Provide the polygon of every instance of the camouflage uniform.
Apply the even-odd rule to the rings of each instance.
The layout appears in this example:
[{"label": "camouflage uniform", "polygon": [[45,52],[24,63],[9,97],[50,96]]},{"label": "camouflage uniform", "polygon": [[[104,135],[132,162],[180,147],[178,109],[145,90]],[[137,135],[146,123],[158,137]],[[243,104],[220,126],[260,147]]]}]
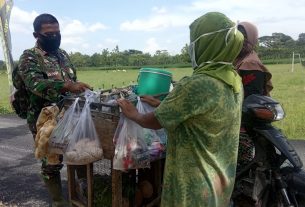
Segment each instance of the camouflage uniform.
[{"label": "camouflage uniform", "polygon": [[[19,73],[25,84],[25,86],[29,96],[29,103],[27,117],[27,121],[34,138],[35,138],[37,132],[36,127],[36,122],[42,108],[57,102],[60,100],[61,91],[66,81],[76,81],[76,72],[67,54],[64,50],[58,49],[56,54],[47,53],[41,49],[36,45],[35,47],[24,51],[19,60]],[[46,159],[42,159],[42,175],[47,178],[51,177],[59,173],[59,171],[62,167],[62,164],[56,165],[48,165]]]}]

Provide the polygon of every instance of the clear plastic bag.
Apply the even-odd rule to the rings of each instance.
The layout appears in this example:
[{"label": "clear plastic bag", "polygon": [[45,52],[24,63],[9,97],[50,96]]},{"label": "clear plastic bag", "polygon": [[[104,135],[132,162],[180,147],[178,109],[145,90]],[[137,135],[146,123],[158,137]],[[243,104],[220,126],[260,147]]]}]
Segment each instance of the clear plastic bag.
[{"label": "clear plastic bag", "polygon": [[82,165],[90,163],[99,160],[103,158],[103,151],[101,147],[99,139],[92,119],[90,105],[94,99],[93,98],[93,93],[87,90],[85,94],[86,101],[81,112],[79,120],[76,125],[72,134],[71,133],[71,138],[64,155],[64,161],[66,164],[77,165]]},{"label": "clear plastic bag", "polygon": [[[167,135],[165,129],[160,129],[156,130],[145,128],[143,128],[143,139],[148,147],[148,148],[150,155],[151,160],[154,160],[165,156],[166,151]],[[141,101],[138,97],[137,108],[139,113],[146,114],[154,111],[156,109],[155,108],[146,103]]]},{"label": "clear plastic bag", "polygon": [[113,169],[125,171],[129,169],[146,168],[150,168],[150,158],[148,149],[146,144],[142,138],[143,136],[143,128],[136,123],[131,120],[127,118],[122,114],[121,115],[120,120],[116,131],[114,137],[115,148],[115,152],[113,160]]},{"label": "clear plastic bag", "polygon": [[79,98],[76,98],[72,105],[65,112],[62,118],[60,119],[55,127],[52,132],[49,139],[49,147],[48,149],[50,153],[63,154],[65,151],[71,138],[71,135],[79,119],[80,115]]}]

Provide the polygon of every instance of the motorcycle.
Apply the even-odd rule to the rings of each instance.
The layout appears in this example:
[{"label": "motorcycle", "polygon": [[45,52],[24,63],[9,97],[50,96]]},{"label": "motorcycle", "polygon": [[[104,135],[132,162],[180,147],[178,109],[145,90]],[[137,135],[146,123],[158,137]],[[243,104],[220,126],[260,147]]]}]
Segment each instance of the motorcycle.
[{"label": "motorcycle", "polygon": [[295,150],[281,131],[281,130],[271,125],[272,122],[280,120],[284,118],[285,114],[283,109],[279,103],[270,97],[254,94],[245,98],[242,109],[242,120],[240,138],[239,154],[235,185],[232,195],[233,207],[240,207],[252,206],[259,207],[305,207],[305,172],[302,168],[303,164]]}]

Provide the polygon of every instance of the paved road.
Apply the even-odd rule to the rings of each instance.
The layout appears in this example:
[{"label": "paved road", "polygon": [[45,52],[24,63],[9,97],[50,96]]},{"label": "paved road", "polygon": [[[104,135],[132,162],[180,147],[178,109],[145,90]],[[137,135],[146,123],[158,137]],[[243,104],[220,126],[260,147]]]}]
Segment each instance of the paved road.
[{"label": "paved road", "polygon": [[[40,164],[34,157],[33,152],[33,139],[28,129],[25,121],[13,115],[2,115],[0,118],[0,207],[2,207],[4,202],[7,206],[34,207],[47,207],[49,202],[46,189],[45,189],[39,176]],[[292,143],[295,147],[305,164],[305,141],[293,141]],[[66,170],[65,167],[62,171],[62,175],[64,191],[67,192],[67,187]]]},{"label": "paved road", "polygon": [[[47,207],[49,202],[47,192],[41,179],[39,176],[40,166],[40,162],[34,158],[33,149],[33,139],[28,129],[25,121],[15,116],[9,115],[0,116],[0,207],[1,205],[1,201],[9,206],[36,207]],[[66,177],[66,169],[62,169],[63,186],[66,193],[67,180]]]}]

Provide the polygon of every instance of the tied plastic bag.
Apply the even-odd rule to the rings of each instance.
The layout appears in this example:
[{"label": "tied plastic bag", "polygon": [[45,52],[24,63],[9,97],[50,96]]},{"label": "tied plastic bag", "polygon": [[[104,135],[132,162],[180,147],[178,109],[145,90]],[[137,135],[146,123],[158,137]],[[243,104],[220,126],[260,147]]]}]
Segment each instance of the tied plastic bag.
[{"label": "tied plastic bag", "polygon": [[[143,139],[148,147],[148,148],[150,155],[151,160],[153,160],[164,157],[166,152],[167,135],[165,129],[161,129],[155,130],[146,128],[142,128],[143,130]],[[156,107],[153,107],[146,103],[141,101],[139,97],[138,98],[137,106],[136,106],[139,113],[146,114],[154,111]]]},{"label": "tied plastic bag", "polygon": [[127,118],[122,114],[121,115],[114,137],[115,148],[115,152],[113,160],[113,169],[125,171],[129,169],[146,168],[150,168],[150,158],[148,149],[146,144],[142,138],[143,136],[143,128],[139,125],[131,120]]},{"label": "tied plastic bag", "polygon": [[72,105],[70,106],[64,114],[62,118],[60,119],[55,127],[52,132],[49,139],[49,151],[50,153],[63,154],[65,151],[71,138],[71,135],[79,119],[80,115],[79,98],[76,98]]},{"label": "tied plastic bag", "polygon": [[94,94],[88,90],[85,94],[86,101],[81,112],[79,120],[76,125],[72,134],[71,133],[71,138],[64,155],[64,163],[72,165],[83,165],[99,160],[103,158],[103,151],[101,147],[91,114],[90,104],[94,101],[93,96]]},{"label": "tied plastic bag", "polygon": [[48,144],[49,138],[53,130],[57,123],[56,118],[57,117],[59,112],[59,108],[55,105],[56,106],[52,106],[44,107],[41,111],[39,115],[38,119],[36,123],[37,133],[35,139],[35,158],[38,159],[42,159],[46,157],[49,165],[54,165],[60,164],[59,154],[49,153]]}]

